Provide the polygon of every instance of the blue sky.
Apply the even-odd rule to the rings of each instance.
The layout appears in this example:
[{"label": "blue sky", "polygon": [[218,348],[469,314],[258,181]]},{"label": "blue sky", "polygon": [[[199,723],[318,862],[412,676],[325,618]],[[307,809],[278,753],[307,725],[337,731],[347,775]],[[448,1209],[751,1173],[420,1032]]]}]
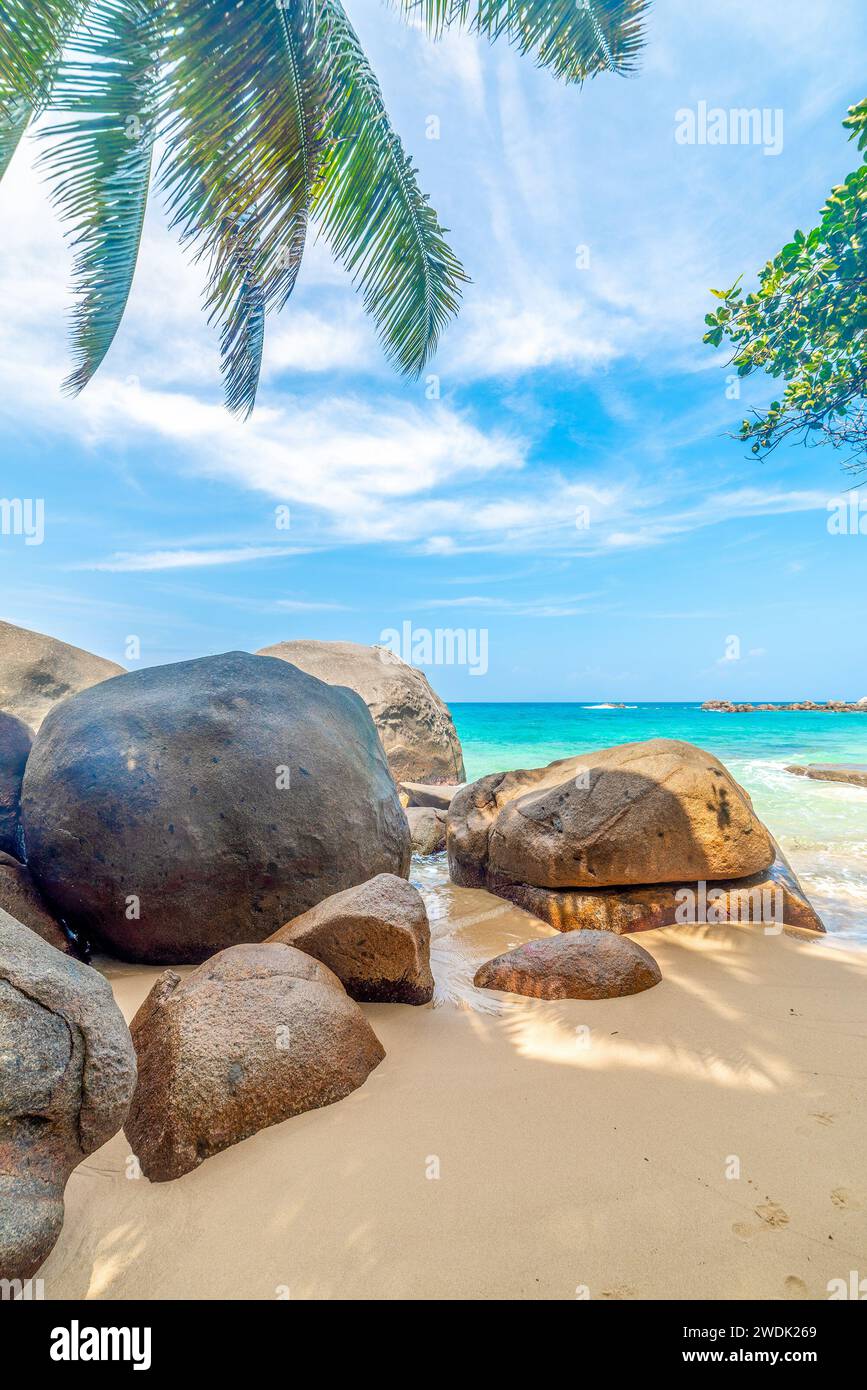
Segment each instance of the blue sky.
[{"label": "blue sky", "polygon": [[[754,273],[798,228],[813,226],[827,190],[857,162],[839,122],[862,95],[867,12],[860,1],[659,0],[652,8],[642,70],[634,80],[602,76],[580,90],[564,87],[509,48],[460,35],[434,45],[374,0],[346,3],[376,68],[390,112],[473,283],[433,365],[439,390],[392,375],[348,279],[321,242],[310,247],[292,304],[271,324],[258,409],[246,425],[222,410],[216,337],[200,312],[201,277],[170,237],[154,197],[127,320],[98,378],[76,402],[64,398],[69,257],[25,145],[0,189],[2,497],[45,498],[45,543],[0,535],[1,615],[136,667],[305,636],[376,643],[389,628],[485,630],[487,671],[442,664],[427,673],[447,700],[862,697],[867,691],[863,619],[863,536],[828,534],[828,502],[852,486],[833,450],[782,449],[760,465],[728,436],[750,403],[770,400],[771,383],[757,380],[727,400],[724,360],[700,343],[709,289]],[[777,156],[754,144],[678,144],[676,112],[699,106],[782,110],[784,147]],[[125,658],[128,637],[140,639],[140,662]],[[290,527],[277,528],[279,508],[289,507]]]}]

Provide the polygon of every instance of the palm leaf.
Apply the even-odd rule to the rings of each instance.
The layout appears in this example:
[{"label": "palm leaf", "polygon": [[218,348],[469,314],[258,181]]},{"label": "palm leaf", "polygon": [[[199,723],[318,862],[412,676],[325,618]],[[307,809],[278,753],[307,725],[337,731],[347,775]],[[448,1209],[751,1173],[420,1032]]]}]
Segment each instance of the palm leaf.
[{"label": "palm leaf", "polygon": [[53,82],[57,63],[64,43],[74,28],[86,6],[86,0],[57,0],[53,3],[44,3],[40,0],[6,0],[0,8],[0,178],[1,180],[31,119],[44,105]]},{"label": "palm leaf", "polygon": [[314,200],[314,212],[333,248],[363,290],[365,308],[375,319],[386,355],[406,374],[419,374],[436,347],[441,332],[458,308],[462,283],[467,279],[429,202],[418,187],[413,167],[389,121],[379,86],[340,0],[319,0],[315,58],[327,75],[331,97],[326,135],[328,150]]},{"label": "palm leaf", "polygon": [[125,310],[137,260],[148,196],[155,130],[158,83],[159,41],[156,19],[162,0],[93,0],[74,40],[74,54],[59,64],[51,99],[51,108],[66,119],[40,132],[48,147],[39,162],[51,179],[53,200],[74,247],[73,286],[79,299],[73,312],[72,335],[75,369],[64,386],[77,393],[88,383],[108,352]]},{"label": "palm leaf", "polygon": [[308,214],[320,156],[319,113],[324,89],[310,58],[311,0],[294,0],[286,7],[269,0],[252,0],[227,10],[225,0],[179,0],[174,9],[177,21],[168,38],[167,101],[170,111],[161,180],[168,194],[173,226],[180,228],[181,239],[210,264],[206,304],[211,321],[222,325],[221,351],[229,408],[249,414],[254,404],[261,364],[266,310],[284,304],[295,283],[304,247]]},{"label": "palm leaf", "polygon": [[429,33],[437,38],[451,26],[464,27],[493,41],[503,36],[523,54],[532,54],[540,66],[550,67],[558,77],[575,84],[606,70],[623,75],[633,70],[644,41],[644,19],[650,0],[395,0],[405,17],[419,20]]}]

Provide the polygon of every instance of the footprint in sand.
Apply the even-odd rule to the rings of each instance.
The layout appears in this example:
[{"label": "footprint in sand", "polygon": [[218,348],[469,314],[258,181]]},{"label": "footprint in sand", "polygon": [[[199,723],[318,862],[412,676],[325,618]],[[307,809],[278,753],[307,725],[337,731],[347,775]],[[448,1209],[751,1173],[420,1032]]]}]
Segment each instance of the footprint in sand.
[{"label": "footprint in sand", "polygon": [[784,1282],[785,1297],[792,1299],[805,1299],[809,1297],[809,1293],[806,1283],[798,1277],[789,1275]]},{"label": "footprint in sand", "polygon": [[779,1230],[789,1224],[790,1218],[784,1209],[777,1203],[769,1200],[764,1204],[755,1208],[756,1213],[767,1226]]},{"label": "footprint in sand", "polygon": [[739,1222],[733,1224],[732,1231],[739,1239],[746,1240],[752,1239],[762,1228],[747,1222]]},{"label": "footprint in sand", "polygon": [[852,1194],[846,1189],[841,1187],[831,1191],[830,1198],[833,1204],[840,1209],[851,1210],[860,1210],[862,1205],[860,1201],[852,1196]]}]

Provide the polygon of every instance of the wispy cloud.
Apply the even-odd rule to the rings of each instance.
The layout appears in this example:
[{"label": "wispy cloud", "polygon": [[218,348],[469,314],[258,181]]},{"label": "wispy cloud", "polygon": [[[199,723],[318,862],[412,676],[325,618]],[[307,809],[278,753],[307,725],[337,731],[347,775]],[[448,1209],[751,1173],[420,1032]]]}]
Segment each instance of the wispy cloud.
[{"label": "wispy cloud", "polygon": [[70,567],[75,569],[116,573],[129,572],[148,572],[221,566],[259,561],[305,553],[304,549],[292,547],[262,547],[244,546],[230,549],[216,550],[195,550],[191,549],[161,550],[142,553],[120,552],[108,559],[83,562]]}]

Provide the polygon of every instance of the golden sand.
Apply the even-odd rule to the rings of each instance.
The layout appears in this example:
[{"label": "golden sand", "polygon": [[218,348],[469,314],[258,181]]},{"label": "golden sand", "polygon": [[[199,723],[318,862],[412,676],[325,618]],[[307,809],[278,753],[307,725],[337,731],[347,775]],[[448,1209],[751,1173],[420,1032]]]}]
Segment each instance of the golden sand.
[{"label": "golden sand", "polygon": [[[487,1011],[465,1006],[475,964],[550,929],[482,891],[447,888],[431,904],[439,1007],[364,1006],[388,1056],[361,1089],[339,1104],[284,1122],[211,1159],[180,1181],[153,1185],[137,1177],[122,1133],[83,1163],[68,1182],[66,1228],[42,1272],[46,1298],[594,1298],[827,1298],[827,1281],[867,1270],[867,954],[800,933],[767,936],[756,926],[674,927],[641,933],[640,941],[660,963],[664,981],[645,994],[606,1001],[542,1001],[499,995],[475,998]],[[103,962],[125,1015],[131,1018],[159,971]]]}]

